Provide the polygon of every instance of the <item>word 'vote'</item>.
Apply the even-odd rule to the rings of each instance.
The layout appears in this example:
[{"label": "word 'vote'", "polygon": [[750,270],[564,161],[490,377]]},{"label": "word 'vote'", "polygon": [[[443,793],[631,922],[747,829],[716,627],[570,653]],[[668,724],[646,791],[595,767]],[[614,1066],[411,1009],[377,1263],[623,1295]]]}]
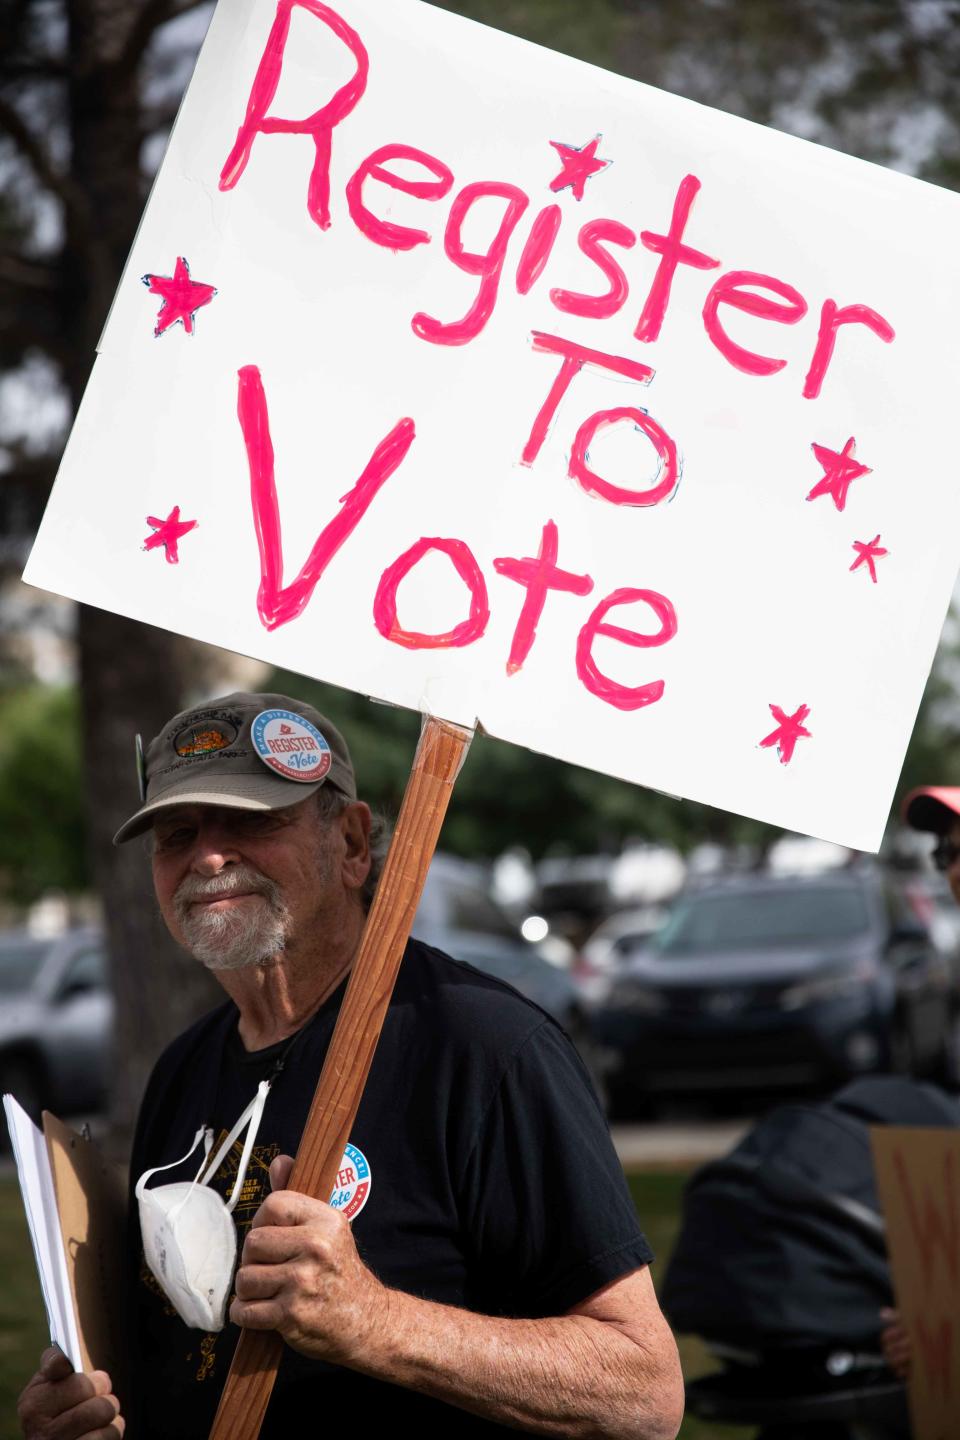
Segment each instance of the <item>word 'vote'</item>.
[{"label": "word 'vote'", "polygon": [[[363,519],[374,498],[406,458],[415,437],[414,421],[402,418],[376,448],[359,479],[343,498],[339,511],[321,531],[297,577],[284,586],[282,538],[267,402],[259,370],[247,365],[239,372],[238,414],[247,453],[261,573],[257,607],[262,623],[271,630],[294,619],[304,610],[331,560]],[[475,643],[484,633],[491,617],[485,580],[474,555],[462,538],[422,537],[381,573],[372,608],[376,627],[386,640],[413,650],[464,647]],[[602,674],[592,652],[596,639],[603,636],[640,649],[660,647],[677,633],[677,618],[670,600],[653,590],[623,587],[613,591],[595,606],[576,638],[575,661],[577,676],[590,693],[622,710],[637,710],[660,699],[665,686],[661,679],[631,688]],[[496,572],[518,583],[526,592],[506,664],[509,674],[519,672],[534,642],[537,625],[551,590],[585,596],[595,588],[592,577],[563,570],[557,564],[559,540],[557,526],[550,520],[544,526],[537,556],[498,558],[493,561]],[[468,617],[443,634],[407,630],[399,622],[397,594],[401,582],[431,552],[446,554],[469,595]],[[614,624],[607,618],[617,607],[644,604],[653,614],[658,626],[649,634]]]}]

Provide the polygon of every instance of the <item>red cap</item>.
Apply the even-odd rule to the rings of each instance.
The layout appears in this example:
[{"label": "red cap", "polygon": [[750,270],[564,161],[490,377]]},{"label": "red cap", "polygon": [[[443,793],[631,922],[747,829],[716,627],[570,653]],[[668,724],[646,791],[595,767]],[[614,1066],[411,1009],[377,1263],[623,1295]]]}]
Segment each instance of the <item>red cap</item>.
[{"label": "red cap", "polygon": [[960,817],[960,787],[924,787],[913,790],[905,797],[902,808],[902,816],[905,822],[913,828],[938,834],[946,834]]}]

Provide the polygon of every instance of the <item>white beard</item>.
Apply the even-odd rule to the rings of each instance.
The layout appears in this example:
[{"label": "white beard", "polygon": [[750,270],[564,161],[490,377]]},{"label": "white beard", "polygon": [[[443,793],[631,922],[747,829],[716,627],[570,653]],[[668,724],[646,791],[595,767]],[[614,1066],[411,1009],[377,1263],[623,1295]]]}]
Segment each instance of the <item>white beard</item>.
[{"label": "white beard", "polygon": [[[266,963],[284,950],[288,936],[290,916],[277,885],[251,866],[234,866],[215,877],[188,876],[177,889],[173,902],[180,929],[187,946],[195,958],[211,970],[235,970]],[[215,896],[226,896],[243,891],[248,897],[239,904],[218,910],[190,902]]]}]

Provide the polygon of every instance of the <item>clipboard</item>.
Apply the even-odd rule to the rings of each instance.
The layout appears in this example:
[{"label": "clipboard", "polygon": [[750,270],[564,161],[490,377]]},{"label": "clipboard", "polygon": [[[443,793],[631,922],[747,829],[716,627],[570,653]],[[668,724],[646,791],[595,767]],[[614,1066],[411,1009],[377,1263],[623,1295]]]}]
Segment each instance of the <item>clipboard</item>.
[{"label": "clipboard", "polygon": [[12,1095],[2,1096],[25,1213],[52,1341],[60,1346],[77,1370],[106,1369],[119,1395],[123,1382],[123,1304],[122,1265],[126,1235],[126,1187],[122,1174],[87,1136],[78,1134],[47,1110],[42,1113],[42,1133]]},{"label": "clipboard", "polygon": [[120,1169],[104,1157],[94,1142],[76,1132],[48,1111],[42,1111],[42,1127],[49,1158],[84,1371],[100,1368],[109,1372],[116,1392],[122,1391],[121,1361],[122,1269],[127,1208],[126,1187]]}]

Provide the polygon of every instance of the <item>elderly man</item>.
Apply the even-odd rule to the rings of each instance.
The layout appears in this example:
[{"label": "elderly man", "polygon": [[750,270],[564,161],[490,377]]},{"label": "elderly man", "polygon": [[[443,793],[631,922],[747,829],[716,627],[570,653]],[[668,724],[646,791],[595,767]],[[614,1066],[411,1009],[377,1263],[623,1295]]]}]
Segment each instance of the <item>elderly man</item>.
[{"label": "elderly man", "polygon": [[[175,717],[148,746],[143,804],[116,836],[119,843],[150,832],[157,903],[174,938],[214,972],[230,1000],[175,1041],[158,1062],[144,1099],[135,1144],[130,1336],[132,1437],[201,1440],[209,1429],[240,1327],[277,1330],[288,1344],[262,1434],[287,1437],[347,1426],[364,1434],[402,1424],[421,1437],[526,1432],[668,1440],[679,1427],[683,1396],[676,1351],[650,1285],[648,1250],[585,1070],[559,1025],[507,986],[415,941],[409,944],[347,1151],[329,1205],[284,1189],[360,937],[372,884],[371,811],[358,799],[348,749],[332,724],[305,703],[279,695],[233,694]],[[124,1422],[108,1376],[76,1376],[58,1351],[49,1351],[19,1402],[24,1434],[66,1440],[122,1434]],[[233,1276],[234,1224],[243,1250]]]}]

